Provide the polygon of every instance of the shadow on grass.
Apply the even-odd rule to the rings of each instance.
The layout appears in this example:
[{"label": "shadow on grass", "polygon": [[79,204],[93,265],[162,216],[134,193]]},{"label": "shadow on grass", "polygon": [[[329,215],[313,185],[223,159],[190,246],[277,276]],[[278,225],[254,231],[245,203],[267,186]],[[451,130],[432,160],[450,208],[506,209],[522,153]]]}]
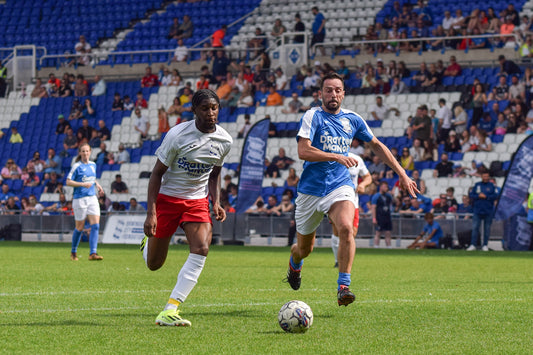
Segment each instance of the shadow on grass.
[{"label": "shadow on grass", "polygon": [[220,310],[222,311],[205,312],[201,312],[187,311],[187,317],[200,316],[226,316],[231,317],[252,318],[260,318],[260,315],[258,315],[257,311],[251,310],[238,310],[226,311]]}]

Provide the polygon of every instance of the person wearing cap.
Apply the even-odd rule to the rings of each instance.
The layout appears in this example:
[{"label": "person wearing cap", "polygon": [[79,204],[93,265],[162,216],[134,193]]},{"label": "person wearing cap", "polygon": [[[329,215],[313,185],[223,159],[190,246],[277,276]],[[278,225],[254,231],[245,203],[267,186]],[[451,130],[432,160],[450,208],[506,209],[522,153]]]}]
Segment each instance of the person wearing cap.
[{"label": "person wearing cap", "polygon": [[58,117],[58,124],[56,125],[56,129],[55,131],[56,135],[62,134],[66,133],[66,129],[71,126],[69,122],[65,120],[65,118],[63,114],[59,114]]}]

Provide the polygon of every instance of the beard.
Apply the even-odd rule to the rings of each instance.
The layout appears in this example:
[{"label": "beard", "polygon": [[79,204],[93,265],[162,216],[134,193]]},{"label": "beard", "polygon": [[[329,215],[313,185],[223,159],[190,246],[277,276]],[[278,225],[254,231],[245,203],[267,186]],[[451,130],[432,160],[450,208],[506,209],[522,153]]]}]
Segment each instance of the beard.
[{"label": "beard", "polygon": [[332,100],[328,101],[329,102],[324,103],[324,105],[328,110],[332,111],[336,111],[340,106],[340,102]]}]

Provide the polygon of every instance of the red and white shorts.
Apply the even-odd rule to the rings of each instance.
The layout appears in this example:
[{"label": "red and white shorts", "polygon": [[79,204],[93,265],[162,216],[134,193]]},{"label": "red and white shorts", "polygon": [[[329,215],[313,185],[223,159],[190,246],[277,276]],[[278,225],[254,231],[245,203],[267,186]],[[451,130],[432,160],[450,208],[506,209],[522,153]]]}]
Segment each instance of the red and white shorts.
[{"label": "red and white shorts", "polygon": [[212,220],[210,215],[208,198],[196,199],[182,199],[162,194],[159,194],[157,198],[156,205],[157,224],[155,238],[166,238],[171,237],[182,224],[187,222],[200,223],[208,223],[212,224]]}]

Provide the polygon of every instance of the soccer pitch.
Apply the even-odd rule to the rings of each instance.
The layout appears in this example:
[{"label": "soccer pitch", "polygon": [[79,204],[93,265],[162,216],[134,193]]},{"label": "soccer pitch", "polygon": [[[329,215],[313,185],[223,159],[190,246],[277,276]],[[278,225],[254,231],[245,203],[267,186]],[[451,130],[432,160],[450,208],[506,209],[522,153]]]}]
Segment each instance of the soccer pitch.
[{"label": "soccer pitch", "polygon": [[[193,322],[190,328],[155,326],[155,318],[165,304],[175,283],[178,271],[188,254],[187,246],[171,246],[165,266],[157,272],[148,271],[136,246],[102,245],[98,252],[106,258],[100,262],[89,262],[87,242],[80,246],[80,262],[69,261],[70,245],[64,244],[5,242],[0,244],[2,263],[0,281],[0,344],[2,353],[166,353],[189,354],[314,354],[353,353],[422,354],[435,353],[478,354],[482,353],[519,354],[531,353],[533,346],[533,259],[531,253],[503,252],[473,252],[440,250],[424,251],[360,249],[356,256],[351,288],[357,294],[356,302],[348,307],[338,307],[336,300],[337,269],[333,268],[333,257],[330,249],[317,249],[306,259],[302,274],[302,288],[294,292],[283,280],[288,262],[289,248],[213,246],[198,284],[181,308],[183,317]],[[306,334],[286,334],[277,323],[277,313],[283,304],[293,298],[308,303],[314,312],[314,324]]]}]

